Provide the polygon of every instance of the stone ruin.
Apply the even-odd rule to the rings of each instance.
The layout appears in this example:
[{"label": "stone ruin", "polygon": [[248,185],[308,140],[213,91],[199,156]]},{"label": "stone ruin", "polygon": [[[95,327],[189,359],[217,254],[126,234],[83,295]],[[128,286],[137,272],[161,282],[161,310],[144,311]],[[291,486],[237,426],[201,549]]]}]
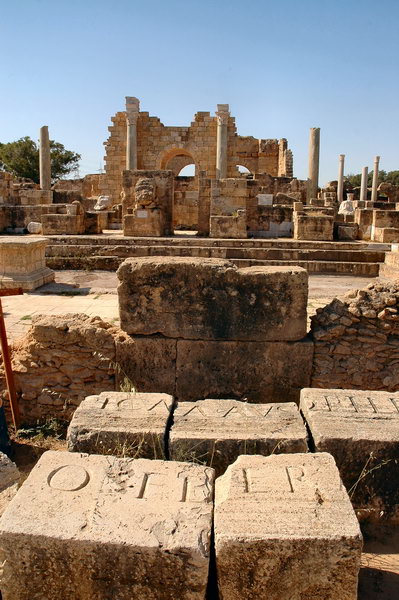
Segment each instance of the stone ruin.
[{"label": "stone ruin", "polygon": [[[378,185],[379,156],[375,159],[372,189],[367,189],[367,168],[363,169],[361,188],[352,188],[344,179],[344,155],[340,155],[339,179],[319,188],[320,129],[312,128],[310,132],[308,181],[301,181],[293,176],[293,158],[286,139],[259,139],[239,135],[227,104],[218,105],[214,116],[207,112],[198,112],[189,127],[167,127],[158,118],[140,110],[139,100],[134,97],[126,97],[126,110],[112,117],[109,137],[105,144],[105,173],[87,175],[83,179],[59,182],[51,187],[50,168],[50,153],[47,126],[41,129],[41,185],[13,179],[8,173],[0,174],[0,231],[11,233],[41,232],[45,235],[98,235],[113,229],[120,229],[126,237],[169,237],[177,230],[189,229],[201,236],[224,239],[265,238],[290,238],[301,241],[348,241],[363,240],[386,244],[399,242],[399,186],[384,182]],[[194,164],[195,174],[189,177],[179,177],[180,169]],[[247,174],[240,173],[241,166],[248,170]]]},{"label": "stone ruin", "polygon": [[[3,568],[1,587],[4,600],[32,600],[38,590],[50,600],[79,597],[83,600],[118,598],[204,598],[215,593],[216,579],[221,598],[255,597],[279,600],[306,597],[356,599],[362,540],[358,519],[398,523],[399,507],[397,499],[399,447],[399,382],[395,377],[396,311],[399,295],[394,284],[374,286],[328,305],[315,316],[310,334],[306,334],[307,273],[301,268],[260,267],[239,269],[222,259],[127,259],[118,272],[121,330],[94,318],[77,316],[37,318],[25,342],[13,357],[22,414],[30,419],[45,414],[72,416],[68,432],[68,452],[46,452],[4,512],[0,525]],[[356,359],[357,344],[368,344],[370,363],[377,357],[384,381],[368,379],[368,369],[363,390],[349,362],[334,369],[334,361]],[[333,368],[319,381],[322,356]],[[116,390],[127,377],[135,391],[123,392]],[[339,352],[341,328],[353,337],[341,341],[346,353]],[[336,384],[335,372],[353,377]],[[365,466],[370,465],[370,476],[362,478]]]}]

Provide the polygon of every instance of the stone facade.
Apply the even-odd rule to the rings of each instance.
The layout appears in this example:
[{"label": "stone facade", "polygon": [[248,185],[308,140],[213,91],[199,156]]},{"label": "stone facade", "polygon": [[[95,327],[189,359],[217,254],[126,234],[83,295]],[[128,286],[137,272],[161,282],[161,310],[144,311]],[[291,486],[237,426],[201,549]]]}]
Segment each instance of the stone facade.
[{"label": "stone facade", "polygon": [[[195,164],[197,174],[202,171],[211,179],[216,179],[217,116],[213,116],[208,112],[198,112],[189,127],[167,127],[156,117],[150,116],[148,112],[139,112],[136,125],[137,161],[137,168],[145,170],[171,169],[175,171],[182,165]],[[261,139],[239,136],[236,130],[235,119],[227,114],[227,178],[240,176],[236,165],[242,165],[252,173],[268,173],[273,176],[283,176],[292,177],[293,159],[285,139]],[[113,203],[117,203],[122,189],[122,173],[126,168],[126,153],[127,127],[126,112],[119,112],[111,118],[112,124],[109,128],[110,135],[105,145],[106,150],[105,161],[105,177],[101,184],[101,194],[112,195]]]}]

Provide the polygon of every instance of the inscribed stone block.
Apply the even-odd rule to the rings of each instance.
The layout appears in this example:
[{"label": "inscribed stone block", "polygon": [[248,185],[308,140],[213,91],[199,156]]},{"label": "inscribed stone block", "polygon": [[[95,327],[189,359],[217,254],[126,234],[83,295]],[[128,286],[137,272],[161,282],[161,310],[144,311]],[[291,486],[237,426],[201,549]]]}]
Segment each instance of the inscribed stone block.
[{"label": "inscribed stone block", "polygon": [[350,495],[355,508],[365,508],[360,516],[377,515],[382,511],[392,516],[399,516],[399,394],[379,391],[372,391],[324,389],[309,388],[301,391],[300,408],[309,426],[316,450],[329,452],[334,456],[344,483]]},{"label": "inscribed stone block", "polygon": [[229,465],[233,463],[240,454],[260,454],[265,456],[275,453],[285,453],[306,452],[308,448],[306,430],[296,404],[292,403],[251,404],[230,399],[207,399],[195,402],[179,402],[174,412],[173,423],[169,438],[169,450],[171,459],[195,461],[212,466],[218,474],[223,473]]},{"label": "inscribed stone block", "polygon": [[250,342],[177,340],[176,383],[175,397],[180,401],[196,400],[200,398],[213,398],[222,397],[242,399],[247,398],[249,402],[265,403],[274,402],[298,402],[300,389],[310,385],[313,353],[313,343],[309,338],[296,342]]},{"label": "inscribed stone block", "polygon": [[238,600],[244,598],[263,600],[290,600],[317,598],[325,600],[357,600],[357,582],[361,551],[361,533],[353,510],[332,457],[328,453],[310,454],[275,455],[267,457],[255,456],[240,456],[216,482],[215,501],[215,546],[219,591],[223,600]]},{"label": "inscribed stone block", "polygon": [[122,459],[113,457],[49,451],[44,454],[5,512],[0,522],[2,558],[5,562],[1,589],[4,600],[58,600],[62,599],[107,600],[114,598],[120,600],[163,600],[167,598],[180,598],[186,600],[204,600],[208,573],[209,547],[212,519],[213,470],[192,464],[140,459]]},{"label": "inscribed stone block", "polygon": [[67,435],[68,447],[70,451],[129,456],[136,458],[164,458],[164,437],[173,402],[172,396],[166,394],[121,392],[102,392],[99,396],[88,396],[76,410],[69,426]]},{"label": "inscribed stone block", "polygon": [[20,480],[20,474],[15,464],[4,453],[0,452],[0,516],[4,511],[8,504],[17,492]]},{"label": "inscribed stone block", "polygon": [[121,327],[126,333],[143,335],[160,334],[172,338],[214,340],[273,341],[298,340],[306,336],[306,309],[308,290],[308,276],[306,271],[299,267],[251,267],[239,269],[232,263],[226,260],[182,257],[144,257],[126,259],[117,271],[120,282],[118,289]]}]

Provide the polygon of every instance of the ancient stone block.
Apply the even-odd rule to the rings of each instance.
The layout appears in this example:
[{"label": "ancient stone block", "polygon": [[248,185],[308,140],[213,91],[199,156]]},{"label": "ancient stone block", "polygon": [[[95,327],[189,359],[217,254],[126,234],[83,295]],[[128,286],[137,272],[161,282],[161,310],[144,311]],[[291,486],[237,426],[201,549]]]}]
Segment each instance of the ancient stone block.
[{"label": "ancient stone block", "polygon": [[3,236],[0,241],[0,288],[20,287],[25,291],[32,290],[54,280],[55,273],[45,265],[45,249],[48,243],[47,238],[21,237],[22,238]]},{"label": "ancient stone block", "polygon": [[138,459],[120,459],[113,457],[49,451],[45,453],[4,513],[0,525],[2,558],[5,562],[1,588],[3,600],[65,599],[106,600],[113,598],[120,600],[151,600],[171,598],[204,600],[208,573],[210,536],[212,520],[213,469],[191,464]]},{"label": "ancient stone block", "polygon": [[304,389],[301,393],[300,408],[309,426],[316,450],[330,452],[334,457],[344,482],[355,508],[365,509],[360,516],[379,515],[382,511],[392,516],[399,516],[399,394],[375,391],[317,389]]},{"label": "ancient stone block", "polygon": [[233,463],[240,454],[260,454],[265,456],[275,453],[307,452],[307,433],[303,422],[295,403],[269,404],[251,404],[234,400],[222,399],[207,399],[195,402],[179,402],[173,414],[173,425],[170,432],[169,441],[170,457],[174,460],[185,460],[203,463],[213,467],[217,474],[223,473],[229,465]]},{"label": "ancient stone block", "polygon": [[299,240],[310,240],[315,241],[319,240],[324,241],[331,241],[333,237],[334,216],[312,214],[305,215],[297,213],[294,218],[294,239]]},{"label": "ancient stone block", "polygon": [[357,600],[357,582],[361,551],[361,535],[358,523],[332,457],[326,453],[262,456],[240,456],[216,482],[215,503],[215,536],[216,558],[219,591],[223,600],[237,600],[241,598],[253,598],[259,600],[285,600],[319,598],[325,600]]},{"label": "ancient stone block", "polygon": [[247,398],[249,402],[267,403],[272,402],[298,402],[300,389],[309,385],[312,370],[313,342],[306,338],[299,342],[238,342],[192,341],[177,340],[176,385],[175,395],[179,401],[197,400],[199,398],[208,398],[227,397],[241,399]]},{"label": "ancient stone block", "polygon": [[161,392],[173,395],[175,391],[176,373],[177,340],[168,339],[161,336],[135,337],[130,337],[122,333],[115,338],[116,368],[117,383],[123,387],[132,386],[139,392]]},{"label": "ancient stone block", "polygon": [[88,396],[76,410],[69,426],[67,435],[68,447],[70,451],[125,456],[136,458],[164,458],[164,439],[166,428],[173,402],[173,397],[166,394],[127,392],[102,392],[99,396]]},{"label": "ancient stone block", "polygon": [[20,480],[20,475],[17,467],[4,453],[0,452],[0,516],[1,516],[8,504],[10,502],[17,492]]},{"label": "ancient stone block", "polygon": [[239,269],[228,261],[215,259],[168,257],[128,258],[117,271],[121,283],[118,288],[121,328],[130,334],[161,334],[167,337],[188,339],[266,340],[298,340],[306,335],[307,272],[300,267],[252,267]]}]

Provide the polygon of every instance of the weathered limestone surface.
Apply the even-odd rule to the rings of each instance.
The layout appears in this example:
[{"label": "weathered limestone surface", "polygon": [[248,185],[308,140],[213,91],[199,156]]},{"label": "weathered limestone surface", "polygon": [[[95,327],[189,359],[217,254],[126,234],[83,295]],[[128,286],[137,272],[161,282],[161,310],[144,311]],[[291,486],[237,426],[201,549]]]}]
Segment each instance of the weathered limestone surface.
[{"label": "weathered limestone surface", "polygon": [[5,512],[0,522],[2,558],[5,562],[2,583],[3,600],[58,600],[63,599],[98,600],[118,599],[159,600],[178,598],[185,600],[204,599],[208,573],[209,547],[212,519],[213,470],[193,464],[136,459],[120,459],[109,456],[83,455],[76,453],[45,452]]},{"label": "weathered limestone surface", "polygon": [[399,395],[381,391],[337,390],[329,389],[303,389],[301,393],[300,408],[309,426],[316,450],[329,452],[334,456],[346,488],[350,491],[353,503],[356,508],[369,508],[374,515],[382,512],[399,516]]},{"label": "weathered limestone surface", "polygon": [[194,461],[209,465],[215,469],[217,474],[223,473],[229,464],[233,463],[240,454],[261,454],[307,452],[307,432],[295,403],[269,404],[251,404],[234,400],[222,399],[207,399],[202,401],[192,402],[179,402],[173,414],[173,424],[169,438],[169,450],[171,459]]},{"label": "weathered limestone surface", "polygon": [[345,296],[335,299],[322,309],[318,309],[317,314],[312,318],[311,331],[315,344],[314,360],[311,387],[334,389],[355,389],[395,391],[399,390],[399,372],[398,368],[399,350],[399,282],[378,283],[370,283],[365,289],[349,291]]},{"label": "weathered limestone surface", "polygon": [[253,456],[240,456],[216,482],[215,505],[215,544],[219,591],[223,600],[239,600],[243,598],[262,600],[320,599],[325,600],[357,600],[357,584],[362,542],[358,523],[332,457],[326,453],[314,454],[273,455],[269,457]]},{"label": "weathered limestone surface", "polygon": [[272,402],[298,402],[300,389],[309,386],[312,368],[313,342],[306,338],[298,342],[243,342],[178,340],[177,345],[176,378],[175,397],[180,400],[196,400],[200,398],[234,397],[238,399],[248,398],[249,402],[265,403]]},{"label": "weathered limestone surface", "polygon": [[135,458],[164,458],[164,439],[166,428],[173,402],[173,397],[166,394],[126,392],[102,392],[99,396],[88,396],[75,411],[67,433],[68,447],[70,451],[81,452],[87,452],[91,454],[107,454],[129,456]]},{"label": "weathered limestone surface", "polygon": [[120,372],[117,379],[120,384],[124,385],[132,383],[137,391],[144,392],[162,392],[175,395],[176,377],[177,341],[159,336],[129,336],[120,330],[115,337],[115,357],[117,368]]},{"label": "weathered limestone surface", "polygon": [[118,276],[121,282],[118,287],[121,328],[130,334],[150,335],[159,333],[167,337],[184,339],[265,341],[298,340],[306,336],[306,308],[308,289],[308,275],[304,269],[297,267],[253,267],[238,269],[229,261],[214,259],[170,257],[129,258],[118,268]]},{"label": "weathered limestone surface", "polygon": [[17,492],[20,480],[20,475],[17,467],[4,453],[0,452],[0,517],[9,503]]},{"label": "weathered limestone surface", "polygon": [[14,236],[5,236],[0,238],[0,288],[20,287],[25,291],[32,290],[54,280],[55,273],[45,265],[45,249],[48,243],[46,238],[23,237],[17,238]]}]

